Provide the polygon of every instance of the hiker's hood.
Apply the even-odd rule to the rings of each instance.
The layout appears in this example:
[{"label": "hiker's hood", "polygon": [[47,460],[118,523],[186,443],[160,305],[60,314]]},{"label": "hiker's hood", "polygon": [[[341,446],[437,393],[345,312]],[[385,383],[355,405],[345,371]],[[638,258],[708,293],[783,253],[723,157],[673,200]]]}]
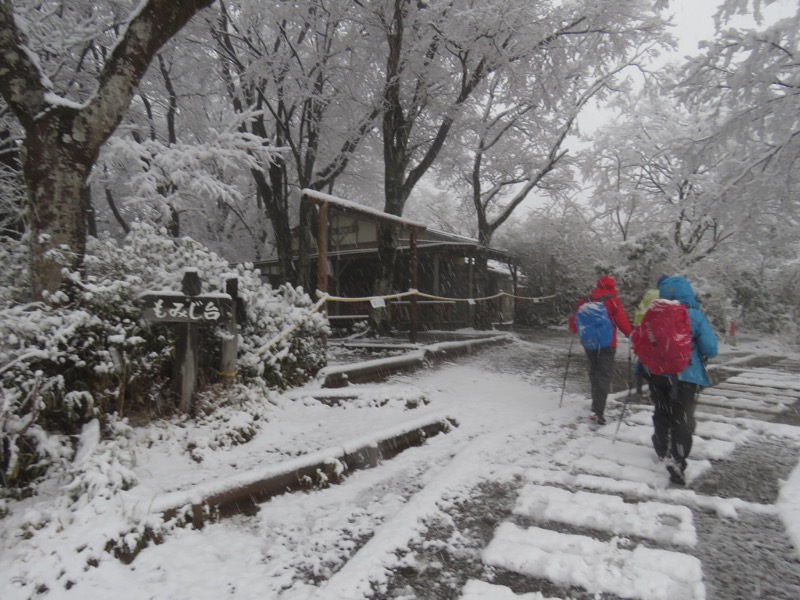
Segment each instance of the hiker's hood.
[{"label": "hiker's hood", "polygon": [[689,308],[699,308],[695,295],[689,282],[682,276],[666,277],[659,285],[659,294],[661,299],[676,300],[680,302]]},{"label": "hiker's hood", "polygon": [[606,293],[617,294],[616,287],[616,283],[614,278],[610,276],[602,276],[597,280],[596,290],[600,290]]}]

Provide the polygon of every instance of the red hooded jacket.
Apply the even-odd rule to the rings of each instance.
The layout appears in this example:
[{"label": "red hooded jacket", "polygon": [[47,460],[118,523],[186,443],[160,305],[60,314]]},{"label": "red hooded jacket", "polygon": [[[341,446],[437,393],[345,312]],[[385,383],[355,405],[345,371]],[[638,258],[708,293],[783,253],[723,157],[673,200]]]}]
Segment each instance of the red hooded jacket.
[{"label": "red hooded jacket", "polygon": [[[603,276],[598,279],[596,287],[592,291],[589,296],[590,299],[597,300],[605,296],[609,296],[604,303],[609,316],[615,326],[612,332],[612,339],[610,347],[616,348],[617,344],[616,333],[617,327],[626,337],[630,337],[632,332],[632,328],[625,314],[620,301],[617,296],[616,287],[616,283],[613,277],[609,276]],[[586,302],[586,298],[581,298],[576,308],[569,321],[569,329],[571,333],[576,334],[577,330],[575,323],[575,312]]]}]

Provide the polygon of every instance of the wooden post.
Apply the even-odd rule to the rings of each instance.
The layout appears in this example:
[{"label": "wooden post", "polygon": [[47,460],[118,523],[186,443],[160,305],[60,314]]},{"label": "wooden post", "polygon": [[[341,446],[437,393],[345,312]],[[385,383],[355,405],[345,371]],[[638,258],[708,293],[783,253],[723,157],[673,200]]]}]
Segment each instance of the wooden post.
[{"label": "wooden post", "polygon": [[[473,255],[465,256],[465,258],[468,263],[468,283],[469,297],[474,299],[475,293],[473,276],[474,278],[474,267],[475,259]],[[470,303],[468,317],[470,327],[475,327],[475,320],[476,306],[474,303]]]},{"label": "wooden post", "polygon": [[441,261],[439,253],[435,253],[433,257],[433,290],[435,295],[441,295],[440,278],[440,265]]},{"label": "wooden post", "polygon": [[[410,264],[410,289],[417,290],[418,283],[417,270],[417,233],[416,229],[410,229],[410,237],[409,256]],[[416,343],[419,324],[419,314],[418,299],[417,295],[410,296],[410,327],[409,338],[412,343]]]},{"label": "wooden post", "polygon": [[[191,400],[195,389],[199,360],[199,326],[195,323],[189,322],[179,326],[176,344],[175,369],[174,383],[179,399],[179,404],[181,411],[189,413],[191,406]],[[182,293],[187,296],[195,296],[201,293],[201,284],[198,272],[193,270],[187,270],[184,274],[182,284]]]},{"label": "wooden post", "polygon": [[318,267],[317,290],[326,293],[328,292],[327,254],[328,246],[328,202],[321,202],[319,206],[318,243]]},{"label": "wooden post", "polygon": [[[151,322],[175,325],[176,341],[172,387],[173,392],[178,396],[180,409],[186,412],[190,412],[192,396],[196,387],[196,380],[199,362],[199,323],[205,323],[228,326],[228,319],[237,319],[241,323],[245,320],[243,304],[240,299],[234,304],[229,294],[222,293],[200,294],[201,288],[200,276],[195,268],[184,272],[182,283],[182,292],[145,292],[140,296],[145,320]],[[235,371],[235,361],[236,353],[234,349],[232,366],[224,367]],[[233,329],[227,329],[235,333],[235,324]]]},{"label": "wooden post", "polygon": [[[319,292],[328,293],[328,277],[327,264],[329,220],[329,203],[324,201],[319,204],[318,227],[318,262],[317,289]],[[327,335],[323,332],[320,337],[323,347],[327,347]],[[325,305],[321,310],[324,316],[327,314],[327,306]]]},{"label": "wooden post", "polygon": [[238,281],[238,277],[230,277],[225,280],[225,287],[224,291],[231,297],[233,309],[226,325],[226,332],[230,338],[223,341],[222,346],[220,372],[226,386],[232,383],[237,371],[238,333],[237,329]]},{"label": "wooden post", "polygon": [[512,290],[513,296],[511,304],[512,306],[512,328],[515,323],[517,314],[517,306],[518,284],[518,274],[516,262],[509,261],[508,265],[512,276]]}]

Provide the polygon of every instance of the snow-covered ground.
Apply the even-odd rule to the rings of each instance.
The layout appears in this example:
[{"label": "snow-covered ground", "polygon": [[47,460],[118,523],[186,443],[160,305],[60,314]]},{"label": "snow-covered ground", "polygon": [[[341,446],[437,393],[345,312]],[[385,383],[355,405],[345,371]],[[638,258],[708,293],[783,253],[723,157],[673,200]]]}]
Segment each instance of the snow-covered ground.
[{"label": "snow-covered ground", "polygon": [[[512,343],[377,384],[354,385],[343,390],[339,401],[322,403],[319,382],[269,398],[255,413],[251,402],[196,425],[178,422],[126,429],[127,436],[114,445],[98,441],[96,429],[86,427],[78,458],[87,473],[97,473],[84,494],[71,500],[64,482],[48,482],[36,497],[0,505],[0,598],[201,599],[357,600],[361,598],[448,599],[634,598],[644,600],[759,598],[800,598],[800,428],[771,420],[797,410],[800,378],[788,371],[800,357],[770,343],[741,343],[736,349],[723,345],[719,372],[730,379],[704,396],[686,489],[673,487],[650,447],[649,408],[638,403],[619,424],[620,402],[610,399],[607,426],[594,430],[587,421],[586,378],[580,358],[574,351],[562,400],[568,337],[559,332],[539,337],[534,333],[516,337]],[[197,529],[163,525],[158,509],[182,496],[193,503],[204,491],[314,457],[336,456],[343,447],[377,440],[408,425],[445,417],[456,420],[459,426],[370,469],[353,472],[340,485],[274,497],[253,514],[239,514]],[[106,550],[109,541],[132,548],[149,536],[155,535],[128,565]],[[254,430],[256,435],[245,443],[231,445],[231,431]],[[627,347],[622,346],[616,360],[624,375]],[[766,357],[765,367],[746,366]]]}]

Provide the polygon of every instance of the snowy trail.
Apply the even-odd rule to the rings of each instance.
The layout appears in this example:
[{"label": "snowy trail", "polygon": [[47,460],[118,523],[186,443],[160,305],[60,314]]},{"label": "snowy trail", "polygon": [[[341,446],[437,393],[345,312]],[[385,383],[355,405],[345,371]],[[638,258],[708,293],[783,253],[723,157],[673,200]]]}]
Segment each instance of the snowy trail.
[{"label": "snowy trail", "polygon": [[[664,600],[678,597],[688,600],[706,599],[701,561],[676,547],[693,547],[698,542],[690,507],[711,509],[721,514],[734,515],[739,511],[776,515],[776,508],[735,499],[707,498],[690,490],[670,489],[663,467],[651,458],[648,429],[642,426],[624,427],[625,436],[612,443],[613,423],[588,435],[578,433],[549,448],[549,456],[526,460],[538,466],[525,466],[525,460],[499,468],[505,453],[497,451],[511,439],[517,440],[529,433],[527,425],[509,433],[482,436],[441,469],[444,475],[415,494],[393,518],[379,527],[371,539],[312,597],[316,600],[350,600],[367,597],[375,590],[385,588],[389,571],[403,566],[403,550],[424,536],[425,520],[433,517],[449,503],[448,498],[465,493],[487,474],[523,472],[523,479],[547,480],[546,472],[554,475],[552,485],[530,483],[519,490],[514,514],[537,523],[556,523],[612,536],[609,540],[598,540],[593,534],[581,535],[563,533],[534,526],[525,528],[509,522],[501,523],[482,555],[485,564],[544,579],[560,586],[577,586],[591,593],[605,593],[643,600]],[[732,454],[737,444],[748,442],[757,433],[725,423],[710,423],[700,445],[703,455],[722,461]],[[693,461],[692,479],[712,468],[707,459]],[[486,590],[475,580],[465,588],[462,600],[467,600],[479,589]],[[625,501],[615,494],[633,491],[650,500]],[[630,538],[657,543],[663,549],[651,549],[640,544],[630,547]],[[630,419],[642,422],[649,418],[649,411],[636,411]],[[479,474],[473,465],[478,459],[487,464],[484,474]],[[543,468],[551,462],[558,470]]]},{"label": "snowy trail", "polygon": [[[484,565],[544,581],[563,589],[581,589],[590,595],[601,594],[643,600],[704,600],[708,597],[703,564],[692,551],[699,541],[692,514],[696,509],[736,520],[743,513],[776,520],[778,507],[741,498],[721,498],[671,486],[662,464],[655,460],[650,441],[652,430],[650,410],[633,408],[615,439],[616,422],[594,430],[555,414],[551,424],[567,434],[550,445],[535,444],[512,460],[496,449],[503,447],[496,436],[483,436],[454,459],[441,480],[417,493],[395,517],[377,530],[374,537],[312,598],[322,600],[364,599],[378,589],[378,598],[391,597],[392,580],[387,571],[416,565],[405,548],[424,545],[425,521],[448,509],[448,496],[464,493],[480,479],[471,463],[478,460],[495,465],[483,470],[499,481],[503,473],[507,484],[512,475],[529,483],[516,488],[516,502],[511,515],[497,527],[480,555]],[[799,442],[800,429],[750,418],[734,418],[702,412],[688,477],[690,482],[701,480],[719,464],[730,460],[738,448],[757,443],[762,436],[780,436],[790,443]],[[729,389],[712,395],[738,410],[763,415],[786,410],[796,399],[786,394],[758,395],[759,378],[757,369],[750,375],[746,390]],[[556,599],[552,593],[517,593],[501,584],[469,578],[458,596],[460,600],[489,597],[522,600]],[[530,444],[529,433],[524,426],[507,435],[509,440]],[[765,381],[776,382],[771,374]]]},{"label": "snowy trail", "polygon": [[[723,385],[726,410],[701,403],[687,489],[673,487],[651,449],[651,407],[633,404],[618,432],[616,420],[622,408],[619,390],[608,406],[609,424],[598,429],[584,421],[587,408],[585,371],[577,366],[570,372],[562,407],[559,403],[569,337],[562,335],[550,343],[516,342],[382,383],[324,392],[311,386],[278,397],[258,439],[224,451],[184,452],[185,444],[201,438],[203,431],[182,431],[182,437],[148,434],[146,447],[138,448],[139,471],[150,476],[113,504],[125,508],[81,519],[46,507],[47,498],[37,498],[26,518],[38,516],[40,531],[16,529],[23,515],[15,513],[0,527],[0,565],[11,581],[0,583],[0,598],[28,600],[40,582],[48,587],[40,598],[144,600],[244,600],[270,598],[277,600],[581,600],[630,598],[637,600],[794,600],[800,597],[800,466],[800,429],[761,408],[798,405],[778,369],[741,369],[743,382]],[[75,526],[94,518],[106,526],[133,519],[145,496],[244,474],[398,427],[441,412],[453,415],[460,425],[369,469],[352,473],[339,485],[274,497],[252,514],[167,533],[163,542],[145,547],[130,566],[85,543],[89,530]]]},{"label": "snowy trail", "polygon": [[479,460],[485,448],[489,447],[486,439],[471,444],[442,469],[442,475],[414,495],[391,519],[380,526],[372,537],[322,588],[313,598],[320,600],[354,600],[368,597],[373,586],[385,584],[386,572],[399,566],[398,553],[419,537],[425,528],[424,520],[439,512],[439,505],[446,496],[465,492],[478,482],[478,475],[473,465]]},{"label": "snowy trail", "polygon": [[485,479],[511,478],[520,472],[520,467],[507,460],[517,454],[508,448],[518,444],[520,439],[536,439],[535,444],[541,448],[542,456],[548,453],[546,449],[564,441],[558,433],[539,430],[538,425],[525,424],[509,430],[484,434],[470,440],[468,444],[446,464],[440,465],[429,474],[432,481],[419,491],[390,519],[377,528],[372,538],[313,596],[314,600],[355,600],[368,597],[373,587],[385,586],[388,572],[403,565],[402,554],[409,546],[419,542],[427,526],[425,521],[439,515],[446,506],[469,497],[469,491]]}]

